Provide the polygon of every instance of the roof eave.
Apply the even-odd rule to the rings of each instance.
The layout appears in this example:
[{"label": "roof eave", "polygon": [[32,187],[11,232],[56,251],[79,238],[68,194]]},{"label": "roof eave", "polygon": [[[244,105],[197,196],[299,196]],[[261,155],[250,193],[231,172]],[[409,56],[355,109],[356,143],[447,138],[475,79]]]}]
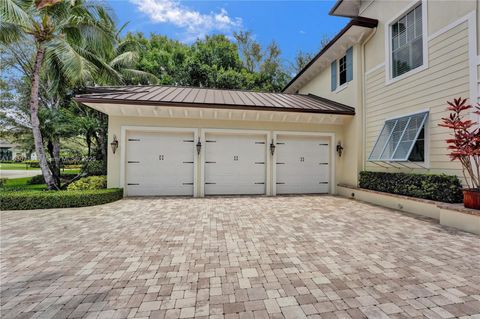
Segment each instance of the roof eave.
[{"label": "roof eave", "polygon": [[347,106],[345,106],[346,110],[330,110],[312,109],[298,108],[276,107],[272,107],[249,105],[238,105],[218,104],[196,103],[189,103],[145,101],[112,99],[98,98],[74,97],[74,100],[80,103],[89,104],[113,104],[136,105],[146,105],[172,107],[188,107],[218,109],[231,109],[242,110],[265,111],[287,112],[304,113],[329,114],[338,115],[347,115],[351,116],[355,115],[355,109]]},{"label": "roof eave", "polygon": [[349,23],[328,43],[321,49],[319,53],[313,57],[311,61],[306,65],[300,71],[282,90],[283,93],[298,80],[318,59],[325,53],[351,28],[356,26],[361,27],[370,28],[372,29],[378,26],[378,20],[369,18],[361,17],[354,17]]},{"label": "roof eave", "polygon": [[354,18],[354,17],[358,17],[359,14],[360,0],[337,0],[336,2],[329,12],[329,15],[336,16]]}]

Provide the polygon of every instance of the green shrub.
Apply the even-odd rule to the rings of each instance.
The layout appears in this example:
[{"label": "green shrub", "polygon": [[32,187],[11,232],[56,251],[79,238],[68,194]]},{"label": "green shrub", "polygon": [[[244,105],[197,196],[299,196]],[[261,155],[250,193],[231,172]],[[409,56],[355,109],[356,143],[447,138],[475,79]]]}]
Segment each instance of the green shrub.
[{"label": "green shrub", "polygon": [[29,185],[34,185],[45,184],[45,181],[43,175],[36,175],[32,177],[31,178],[27,183]]},{"label": "green shrub", "polygon": [[106,166],[104,162],[102,161],[87,161],[89,162],[85,162],[81,170],[83,174],[90,176],[95,176],[106,175]]},{"label": "green shrub", "polygon": [[391,173],[379,172],[361,171],[358,185],[362,188],[383,192],[408,196],[450,203],[460,203],[463,199],[462,188],[461,183],[457,176],[451,176],[443,174],[423,174],[401,173]]},{"label": "green shrub", "polygon": [[30,191],[8,192],[0,192],[0,210],[19,210],[40,209],[57,208],[80,207],[90,206],[103,204],[115,201],[121,199],[123,196],[123,190],[116,188],[114,189],[108,189],[81,191]]},{"label": "green shrub", "polygon": [[5,178],[0,178],[0,187],[3,187],[7,179]]},{"label": "green shrub", "polygon": [[105,176],[88,176],[90,177],[85,177],[78,180],[68,185],[67,190],[71,191],[90,190],[103,189],[107,187],[107,177]]}]

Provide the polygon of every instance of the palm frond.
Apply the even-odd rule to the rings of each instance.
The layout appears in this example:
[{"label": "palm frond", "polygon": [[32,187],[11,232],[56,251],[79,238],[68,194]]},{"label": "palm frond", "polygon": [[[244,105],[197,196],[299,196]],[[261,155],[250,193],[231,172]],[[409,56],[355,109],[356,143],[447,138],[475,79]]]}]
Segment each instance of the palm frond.
[{"label": "palm frond", "polygon": [[26,28],[32,28],[32,20],[28,13],[19,5],[18,5],[16,1],[12,0],[0,0],[0,20],[5,23],[9,23],[17,25]]},{"label": "palm frond", "polygon": [[0,20],[0,43],[5,44],[11,44],[15,42],[20,41],[24,36],[25,35],[22,29],[19,25],[11,23],[6,22],[2,20]]},{"label": "palm frond", "polygon": [[130,67],[134,66],[137,61],[138,61],[139,55],[137,52],[129,51],[122,53],[114,58],[110,61],[109,65],[113,67],[113,68]]},{"label": "palm frond", "polygon": [[142,82],[147,82],[150,84],[155,84],[159,83],[159,79],[154,75],[148,72],[132,69],[131,69],[126,68],[121,70],[122,73],[125,79],[127,79],[131,82],[137,81]]}]

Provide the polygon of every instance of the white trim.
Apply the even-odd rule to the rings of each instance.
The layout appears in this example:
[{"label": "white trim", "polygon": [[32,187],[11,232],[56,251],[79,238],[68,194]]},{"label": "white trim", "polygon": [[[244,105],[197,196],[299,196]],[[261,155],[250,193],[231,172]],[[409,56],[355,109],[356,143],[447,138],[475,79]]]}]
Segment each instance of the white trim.
[{"label": "white trim", "polygon": [[455,21],[445,26],[433,33],[428,36],[428,40],[430,41],[456,27],[461,24],[466,22],[470,19],[472,14],[475,15],[475,11],[471,11],[471,12]]},{"label": "white trim", "polygon": [[478,55],[477,58],[477,65],[480,65],[480,55]]},{"label": "white trim", "polygon": [[[402,10],[402,11],[398,13],[391,19],[384,24],[385,50],[385,64],[386,68],[385,77],[385,85],[389,85],[396,82],[406,78],[412,75],[422,71],[428,68],[428,9],[427,0],[415,0]],[[392,70],[391,55],[391,35],[390,28],[391,24],[398,20],[398,18],[406,13],[419,4],[420,2],[422,6],[422,39],[423,61],[422,65],[399,76],[392,78],[391,74]]]},{"label": "white trim", "polygon": [[365,76],[367,76],[376,71],[380,69],[385,67],[385,63],[383,62],[377,65],[365,72]]},{"label": "white trim", "polygon": [[206,134],[212,133],[230,135],[265,135],[266,139],[266,160],[265,191],[265,195],[271,195],[271,173],[270,175],[271,167],[271,156],[269,148],[269,142],[271,139],[271,132],[264,130],[237,129],[201,129],[201,136],[202,146],[201,155],[200,181],[200,196],[204,198],[205,194],[205,144]]},{"label": "white trim", "polygon": [[[476,14],[473,10],[468,16],[468,39],[469,61],[469,69],[470,91],[470,104],[476,104],[478,100],[478,66],[477,43],[477,27]],[[472,110],[471,115],[472,120],[477,121],[480,119],[480,116],[476,115]]]},{"label": "white trim", "polygon": [[[336,133],[319,133],[309,132],[287,131],[272,131],[272,137],[275,143],[276,143],[278,135],[296,136],[317,137],[326,137],[330,139],[330,181],[329,179],[330,187],[330,194],[336,194],[335,170],[336,156]],[[272,196],[276,196],[276,151],[272,159]]]},{"label": "white trim", "polygon": [[[147,126],[121,126],[120,149],[121,156],[120,161],[120,184],[123,189],[124,196],[126,195],[125,174],[126,164],[125,166],[126,154],[126,139],[127,131],[152,132],[182,132],[193,133],[194,141],[198,140],[198,129],[194,128],[163,127]],[[196,142],[193,143],[194,159],[194,178],[193,183],[194,192],[193,196],[198,198],[197,183],[197,170],[199,157],[196,151]]]},{"label": "white trim", "polygon": [[340,86],[338,86],[334,92],[335,93],[337,93],[335,94],[339,93],[348,87],[350,82],[352,82],[350,81],[348,82],[347,82],[343,84]]}]

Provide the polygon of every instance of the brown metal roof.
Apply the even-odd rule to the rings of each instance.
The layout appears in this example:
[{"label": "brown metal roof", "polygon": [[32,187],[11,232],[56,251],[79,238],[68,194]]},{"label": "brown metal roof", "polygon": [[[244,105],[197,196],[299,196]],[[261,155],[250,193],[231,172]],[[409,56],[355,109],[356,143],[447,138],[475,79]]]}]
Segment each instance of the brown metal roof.
[{"label": "brown metal roof", "polygon": [[310,94],[265,93],[249,91],[169,86],[156,86],[133,86],[88,88],[87,93],[75,96],[76,101],[84,103],[125,104],[154,105],[188,107],[220,108],[227,109],[270,110],[276,111],[318,113],[355,115],[355,108],[333,101]]}]

